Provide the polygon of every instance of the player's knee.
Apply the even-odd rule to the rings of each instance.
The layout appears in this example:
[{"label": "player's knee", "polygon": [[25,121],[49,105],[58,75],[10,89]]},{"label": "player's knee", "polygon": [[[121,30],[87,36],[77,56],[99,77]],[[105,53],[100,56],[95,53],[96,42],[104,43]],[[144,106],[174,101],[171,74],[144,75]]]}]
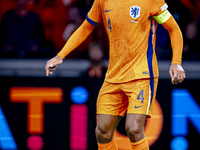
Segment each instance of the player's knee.
[{"label": "player's knee", "polygon": [[103,126],[99,125],[96,127],[95,134],[96,132],[97,141],[100,143],[110,143],[108,142],[112,141],[112,136],[113,136],[112,132],[108,129],[107,129]]},{"label": "player's knee", "polygon": [[139,124],[136,124],[132,125],[126,125],[126,130],[127,134],[131,141],[131,142],[135,142],[138,141],[144,136],[143,127],[142,128]]},{"label": "player's knee", "polygon": [[142,132],[139,127],[131,126],[133,127],[127,127],[126,130],[127,134],[133,136],[140,134],[142,134]]}]

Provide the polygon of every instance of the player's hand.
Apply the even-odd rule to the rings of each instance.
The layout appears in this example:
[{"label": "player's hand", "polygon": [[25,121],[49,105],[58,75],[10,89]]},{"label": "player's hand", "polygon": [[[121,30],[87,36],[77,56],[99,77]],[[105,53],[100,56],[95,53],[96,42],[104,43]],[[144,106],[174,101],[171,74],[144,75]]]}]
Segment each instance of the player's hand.
[{"label": "player's hand", "polygon": [[56,56],[51,59],[47,61],[45,68],[46,72],[46,76],[50,75],[48,74],[52,75],[54,73],[51,71],[55,71],[55,69],[56,65],[60,65],[63,61],[61,57],[57,55],[58,56]]},{"label": "player's hand", "polygon": [[182,67],[181,65],[177,64],[172,64],[170,68],[169,73],[171,78],[171,82],[174,84],[181,83],[184,79],[186,76],[185,77],[185,72]]}]

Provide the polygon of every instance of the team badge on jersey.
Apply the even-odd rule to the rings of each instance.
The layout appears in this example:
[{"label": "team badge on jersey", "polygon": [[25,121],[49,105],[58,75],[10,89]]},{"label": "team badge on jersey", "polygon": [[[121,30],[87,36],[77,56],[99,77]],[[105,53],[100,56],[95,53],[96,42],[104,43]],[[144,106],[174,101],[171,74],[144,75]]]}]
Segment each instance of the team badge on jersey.
[{"label": "team badge on jersey", "polygon": [[140,12],[141,8],[138,6],[134,6],[130,7],[130,16],[134,19],[138,19],[136,18],[140,17]]}]

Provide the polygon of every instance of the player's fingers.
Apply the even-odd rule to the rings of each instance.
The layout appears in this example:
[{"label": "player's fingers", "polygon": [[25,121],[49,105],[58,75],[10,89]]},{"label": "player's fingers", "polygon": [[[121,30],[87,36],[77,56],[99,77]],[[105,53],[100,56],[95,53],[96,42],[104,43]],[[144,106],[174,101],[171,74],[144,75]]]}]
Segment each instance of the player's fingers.
[{"label": "player's fingers", "polygon": [[173,79],[173,81],[172,82],[176,84],[177,84],[178,78],[178,74],[177,70],[174,70]]},{"label": "player's fingers", "polygon": [[169,72],[171,80],[172,83],[173,80],[173,73],[171,69],[170,68]]},{"label": "player's fingers", "polygon": [[186,77],[185,72],[184,74],[184,80]]},{"label": "player's fingers", "polygon": [[177,70],[177,83],[181,83],[182,81],[182,72],[179,70]]},{"label": "player's fingers", "polygon": [[62,63],[63,61],[61,57],[59,56],[55,56],[55,57],[47,61],[45,68],[46,72],[46,76],[50,75],[48,74],[54,74],[50,71],[55,71],[56,64],[57,65],[58,65]]},{"label": "player's fingers", "polygon": [[46,71],[48,67],[48,63],[46,63],[45,69]]},{"label": "player's fingers", "polygon": [[52,68],[50,67],[46,69],[46,76],[50,75],[48,74],[52,75],[54,73],[51,71],[55,71],[55,67]]},{"label": "player's fingers", "polygon": [[177,79],[178,77],[178,71],[176,70],[174,70],[174,74],[173,75],[174,79]]},{"label": "player's fingers", "polygon": [[183,79],[183,74],[181,72],[179,82],[180,84],[182,82],[184,78]]},{"label": "player's fingers", "polygon": [[45,67],[46,75],[47,77],[49,75],[48,64],[48,62]]},{"label": "player's fingers", "polygon": [[56,68],[56,66],[49,66],[50,69],[52,69]]},{"label": "player's fingers", "polygon": [[47,77],[49,74],[49,69],[48,71],[49,66],[49,62],[48,60],[45,67],[46,75]]},{"label": "player's fingers", "polygon": [[183,71],[181,71],[181,79],[180,84],[185,78],[185,72]]},{"label": "player's fingers", "polygon": [[47,67],[46,72],[46,76],[50,75],[49,74],[49,69]]},{"label": "player's fingers", "polygon": [[53,65],[52,61],[47,61],[45,68],[46,72],[46,76],[48,76],[50,73],[52,76],[52,72],[49,71],[54,71],[55,67],[55,65]]},{"label": "player's fingers", "polygon": [[49,71],[55,71],[55,68],[49,68]]},{"label": "player's fingers", "polygon": [[180,73],[182,72],[178,70],[177,73],[177,79],[178,81],[181,80],[182,73]]}]

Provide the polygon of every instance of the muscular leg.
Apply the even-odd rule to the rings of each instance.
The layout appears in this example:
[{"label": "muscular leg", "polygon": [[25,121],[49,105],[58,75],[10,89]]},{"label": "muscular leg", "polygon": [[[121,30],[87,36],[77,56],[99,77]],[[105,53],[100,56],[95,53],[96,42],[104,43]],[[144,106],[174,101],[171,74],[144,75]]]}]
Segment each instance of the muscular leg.
[{"label": "muscular leg", "polygon": [[97,123],[96,132],[96,136],[98,143],[108,143],[112,141],[113,137],[114,131],[116,128],[118,124],[122,117],[121,116],[117,116],[107,115],[98,114],[97,117]]},{"label": "muscular leg", "polygon": [[145,115],[137,114],[127,114],[126,123],[126,130],[128,135],[131,142],[132,148],[134,150],[149,150],[149,148],[147,140],[145,137],[144,132],[144,126],[146,118],[146,116]]},{"label": "muscular leg", "polygon": [[145,136],[144,135],[144,128],[146,117],[145,115],[137,114],[127,114],[126,120],[126,124],[125,126],[127,134],[129,138],[132,143],[135,142],[142,140]]}]

